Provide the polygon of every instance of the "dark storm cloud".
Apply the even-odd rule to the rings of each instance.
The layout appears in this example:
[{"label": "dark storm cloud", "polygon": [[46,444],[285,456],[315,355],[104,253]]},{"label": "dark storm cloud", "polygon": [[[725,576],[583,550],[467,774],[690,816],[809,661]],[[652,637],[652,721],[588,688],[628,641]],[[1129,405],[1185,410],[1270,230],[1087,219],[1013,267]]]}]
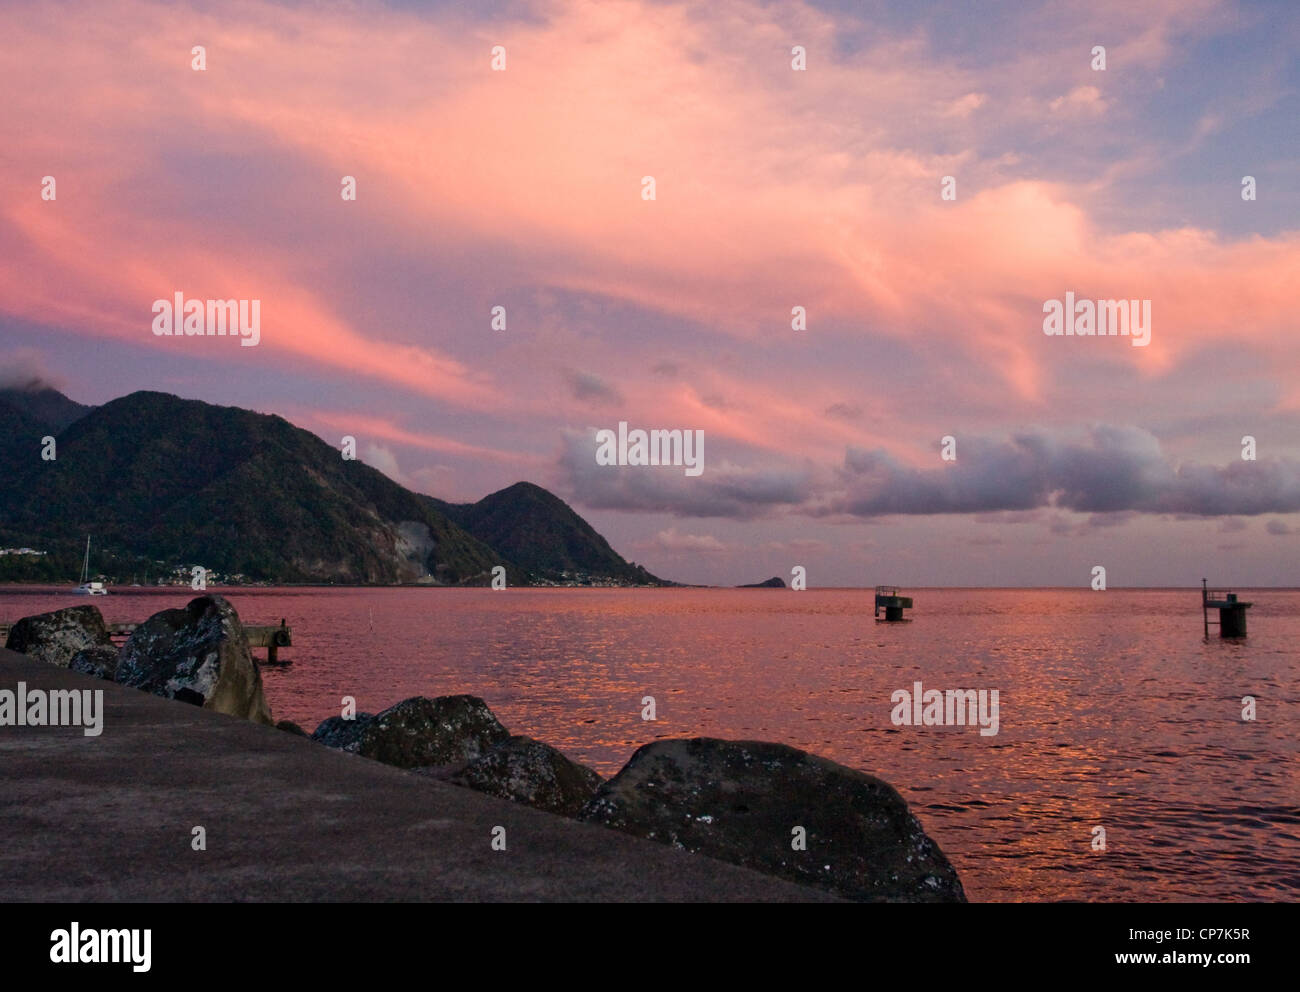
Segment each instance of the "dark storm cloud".
[{"label": "dark storm cloud", "polygon": [[621,403],[623,398],[620,392],[597,375],[590,373],[570,370],[566,372],[566,378],[575,399],[585,402],[594,402],[604,404]]},{"label": "dark storm cloud", "polygon": [[838,419],[852,421],[861,419],[864,411],[860,406],[840,402],[828,406],[824,412],[826,416]]},{"label": "dark storm cloud", "polygon": [[663,512],[685,517],[720,517],[743,520],[764,516],[777,507],[802,505],[809,497],[811,489],[807,473],[796,469],[750,469],[739,467],[712,453],[706,443],[703,475],[688,478],[679,466],[601,466],[595,460],[596,443],[593,431],[566,433],[559,466],[576,501],[589,508]]},{"label": "dark storm cloud", "polygon": [[1288,460],[1230,462],[1223,467],[1190,463],[1172,467],[1153,435],[1139,429],[1099,426],[1081,438],[1060,439],[1043,432],[1025,432],[1003,442],[958,438],[956,461],[925,470],[902,464],[883,451],[849,450],[842,473],[844,491],[827,502],[827,510],[851,515],[977,513],[1027,510],[1046,506],[1086,513],[1109,514],[1124,511],[1202,516],[1245,515],[1300,511],[1300,463]]},{"label": "dark storm cloud", "polygon": [[47,370],[44,358],[39,352],[29,348],[20,348],[0,355],[0,389],[14,389],[35,392],[46,388],[60,390],[64,389],[63,380],[50,374]]},{"label": "dark storm cloud", "polygon": [[702,477],[690,478],[668,467],[616,467],[596,465],[592,434],[568,434],[561,465],[575,499],[588,507],[662,512],[684,517],[724,517],[748,521],[783,509],[815,517],[974,514],[983,520],[1034,520],[1043,509],[1092,515],[1083,526],[1062,516],[1055,525],[1064,532],[1112,526],[1144,513],[1182,517],[1240,517],[1300,511],[1300,463],[1290,460],[1232,461],[1222,466],[1195,463],[1171,464],[1154,436],[1143,430],[1102,425],[1083,433],[1059,436],[1043,431],[1024,431],[1004,440],[958,437],[956,461],[940,462],[936,448],[934,468],[916,468],[881,450],[849,449],[838,472],[819,471],[809,467],[743,467],[710,448]]}]

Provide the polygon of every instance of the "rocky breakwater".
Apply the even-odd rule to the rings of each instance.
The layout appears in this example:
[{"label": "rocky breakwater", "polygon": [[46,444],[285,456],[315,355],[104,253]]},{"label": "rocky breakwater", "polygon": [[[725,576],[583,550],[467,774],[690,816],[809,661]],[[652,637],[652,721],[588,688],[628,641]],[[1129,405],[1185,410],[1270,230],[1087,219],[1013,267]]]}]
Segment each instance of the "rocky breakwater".
[{"label": "rocky breakwater", "polygon": [[555,813],[618,830],[815,887],[855,901],[965,902],[959,876],[937,844],[928,836],[895,788],[877,778],[786,745],[762,742],[698,739],[657,741],[639,749],[625,767],[609,782],[542,742],[509,733],[481,698],[464,695],[433,698],[411,697],[382,712],[323,720],[312,737],[322,744]]},{"label": "rocky breakwater", "polygon": [[316,741],[341,750],[425,774],[561,815],[574,816],[595,794],[602,780],[595,772],[566,758],[560,751],[530,738],[511,735],[482,699],[468,694],[433,698],[412,696],[377,714],[357,714],[354,718],[332,717],[320,723],[312,737]]},{"label": "rocky breakwater", "polygon": [[928,902],[965,902],[965,896],[956,871],[934,841],[928,837],[897,791],[880,779],[789,746],[774,743],[698,738],[656,741],[639,749],[627,764],[580,812],[581,819],[826,890],[855,901]]},{"label": "rocky breakwater", "polygon": [[[543,742],[511,733],[478,696],[410,697],[378,713],[325,719],[311,736],[317,743],[557,814],[631,834],[831,892],[855,901],[965,902],[958,874],[894,788],[878,778],[783,744],[703,738],[656,741],[639,749],[609,782]],[[13,626],[7,647],[31,656],[171,698],[265,724],[273,723],[258,670],[235,610],[220,596],[203,596],[181,609],[164,610],[137,627],[119,653],[112,647],[100,611],[88,604],[24,619]],[[282,721],[280,728],[301,735],[298,726]]]},{"label": "rocky breakwater", "polygon": [[264,724],[274,723],[263,690],[260,670],[252,655],[238,613],[222,596],[205,596],[192,600],[185,608],[160,611],[138,626],[126,641],[119,656],[115,682]]},{"label": "rocky breakwater", "polygon": [[110,657],[113,661],[108,670],[115,670],[117,652],[100,611],[92,605],[82,605],[46,613],[25,617],[16,622],[10,630],[5,648],[60,667],[70,668],[90,674],[99,674]]},{"label": "rocky breakwater", "polygon": [[170,609],[155,614],[135,629],[120,651],[113,646],[102,616],[96,606],[83,605],[25,618],[13,625],[6,646],[11,650],[107,680],[260,723],[272,723],[271,713],[263,692],[260,671],[252,654],[236,610],[221,596],[205,596],[194,599],[182,609]]}]

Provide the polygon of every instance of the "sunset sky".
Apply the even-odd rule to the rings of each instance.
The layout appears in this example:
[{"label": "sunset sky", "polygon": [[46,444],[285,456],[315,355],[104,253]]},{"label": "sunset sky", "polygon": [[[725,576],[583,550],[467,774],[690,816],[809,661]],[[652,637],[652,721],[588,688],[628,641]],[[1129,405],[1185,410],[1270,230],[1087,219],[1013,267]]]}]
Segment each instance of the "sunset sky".
[{"label": "sunset sky", "polygon": [[[442,4],[105,3],[0,5],[0,364],[7,380],[39,374],[80,402],[97,403],[143,388],[279,414],[334,443],[354,434],[362,458],[407,487],[465,502],[524,478],[552,489],[587,517],[623,555],[672,580],[734,584],[807,569],[809,585],[1088,585],[1093,565],[1105,565],[1110,585],[1300,584],[1300,6],[1201,0],[940,3],[558,2]],[[705,471],[596,465],[594,433],[622,420],[634,427],[705,431]],[[261,342],[153,335],[151,304],[174,295],[261,300]],[[1044,335],[1043,303],[1065,295],[1151,300],[1152,340]],[[940,460],[943,436],[956,438],[956,461]],[[1242,436],[1256,438],[1257,461],[1242,460]],[[356,177],[356,201],[341,199],[342,177]],[[791,329],[794,306],[807,308],[807,330]],[[506,71],[492,70],[492,46],[505,47]],[[507,329],[491,328],[492,307],[506,307]],[[942,177],[955,178],[956,200],[940,199]],[[806,49],[806,71],[791,69],[793,46]],[[41,198],[44,176],[56,177],[57,199]],[[192,69],[193,46],[205,46],[206,70]],[[1243,177],[1254,176],[1257,200],[1242,199]],[[1106,69],[1092,69],[1094,46],[1105,46]]]}]

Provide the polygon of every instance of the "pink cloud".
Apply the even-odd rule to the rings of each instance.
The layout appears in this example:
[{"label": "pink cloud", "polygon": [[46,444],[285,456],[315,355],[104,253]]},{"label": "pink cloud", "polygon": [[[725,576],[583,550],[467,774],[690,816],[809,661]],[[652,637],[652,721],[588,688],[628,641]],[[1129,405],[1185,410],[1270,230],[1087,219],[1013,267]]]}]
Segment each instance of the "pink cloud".
[{"label": "pink cloud", "polygon": [[[295,255],[265,243],[209,244],[193,215],[161,206],[144,217],[115,206],[115,190],[155,182],[171,150],[205,144],[291,162],[300,183],[320,186],[319,212],[339,211],[338,176],[357,175],[366,220],[401,244],[507,246],[516,277],[527,283],[605,296],[697,323],[726,347],[748,348],[745,367],[693,369],[693,382],[668,390],[645,376],[615,383],[629,410],[685,422],[749,447],[829,458],[846,447],[900,444],[881,420],[827,421],[823,393],[852,393],[852,375],[774,356],[773,339],[798,356],[786,316],[795,303],[810,308],[810,335],[840,335],[847,351],[883,336],[920,351],[933,368],[932,389],[959,368],[962,388],[1007,419],[1044,412],[1053,382],[1080,365],[1118,363],[1154,378],[1191,353],[1250,327],[1249,347],[1267,359],[1292,405],[1300,403],[1300,366],[1292,341],[1300,233],[1237,242],[1203,230],[1106,231],[1089,210],[1106,189],[1038,178],[1014,150],[982,158],[973,125],[1029,135],[1052,119],[1051,94],[1068,93],[1060,107],[1125,109],[1126,94],[1087,81],[1086,50],[1064,75],[1055,48],[984,66],[937,59],[923,38],[877,35],[862,52],[838,53],[835,17],[798,4],[775,8],[733,1],[700,7],[627,2],[541,4],[533,20],[477,25],[456,15],[339,7],[323,11],[240,3],[237,16],[131,2],[102,6],[90,30],[68,35],[57,7],[16,14],[3,74],[24,80],[2,112],[14,140],[0,177],[32,195],[5,198],[0,236],[21,254],[0,276],[0,311],[164,349],[179,343],[147,337],[148,300],[179,288],[192,295],[263,297],[265,352],[482,411],[561,414],[577,425],[590,419],[577,399],[519,387],[520,371],[457,357],[456,332],[415,317],[396,327],[350,321],[311,256],[338,263],[383,245],[312,243]],[[1113,63],[1156,64],[1196,22],[1220,17],[1219,3],[1057,5],[1067,24],[1107,26]],[[1050,340],[1040,333],[1041,302],[1070,288],[1080,295],[1152,298],[1156,324],[1150,348]],[[36,198],[37,180],[49,171],[64,177],[57,205]],[[188,52],[197,39],[208,46],[208,72],[191,72]],[[787,53],[794,42],[810,49],[809,71],[792,72]],[[958,201],[939,201],[940,176],[957,177]],[[491,45],[507,47],[508,71],[489,71]],[[658,200],[640,199],[641,176],[657,178]],[[203,357],[245,363],[254,356],[206,350]],[[1014,86],[1035,97],[1025,103],[1007,97]],[[703,399],[727,395],[728,411]]]},{"label": "pink cloud", "polygon": [[480,458],[502,463],[537,466],[549,463],[550,459],[540,456],[524,454],[476,445],[422,431],[414,431],[401,427],[382,417],[351,412],[314,409],[300,411],[301,422],[322,425],[332,429],[334,433],[344,432],[358,438],[376,438],[424,450],[441,452],[445,454]]}]

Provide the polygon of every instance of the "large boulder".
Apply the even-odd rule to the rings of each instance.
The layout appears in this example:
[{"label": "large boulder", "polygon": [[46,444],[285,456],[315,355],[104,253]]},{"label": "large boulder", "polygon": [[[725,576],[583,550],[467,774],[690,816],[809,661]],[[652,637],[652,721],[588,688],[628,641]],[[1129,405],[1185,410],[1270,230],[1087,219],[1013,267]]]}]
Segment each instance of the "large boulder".
[{"label": "large boulder", "polygon": [[330,717],[320,723],[311,736],[313,740],[333,748],[355,753],[359,747],[361,732],[374,718],[373,714],[359,713],[350,718],[339,716]]},{"label": "large boulder", "polygon": [[525,736],[511,736],[470,763],[450,778],[453,783],[562,815],[574,817],[595,794],[603,780],[594,771],[570,760],[555,748]]},{"label": "large boulder", "polygon": [[[939,847],[928,837],[897,791],[882,780],[792,747],[773,743],[696,738],[657,741],[640,748],[626,765],[583,809],[579,818],[822,889],[858,901],[965,902],[965,896],[957,874]],[[806,850],[794,849],[798,827],[804,828]]]},{"label": "large boulder", "polygon": [[237,613],[224,597],[212,595],[195,598],[184,608],[158,612],[136,628],[121,651],[115,682],[264,724],[274,724],[264,695],[261,676]]},{"label": "large boulder", "polygon": [[369,719],[360,728],[354,745],[344,747],[366,757],[401,768],[420,768],[460,766],[477,758],[510,736],[482,699],[467,694],[434,698],[413,697],[400,702]]},{"label": "large boulder", "polygon": [[9,649],[61,667],[67,667],[78,652],[95,647],[114,647],[99,608],[86,604],[22,618],[12,626],[5,646]]},{"label": "large boulder", "polygon": [[81,650],[73,657],[68,666],[69,670],[111,681],[115,679],[119,656],[119,650],[112,645],[91,647]]}]

